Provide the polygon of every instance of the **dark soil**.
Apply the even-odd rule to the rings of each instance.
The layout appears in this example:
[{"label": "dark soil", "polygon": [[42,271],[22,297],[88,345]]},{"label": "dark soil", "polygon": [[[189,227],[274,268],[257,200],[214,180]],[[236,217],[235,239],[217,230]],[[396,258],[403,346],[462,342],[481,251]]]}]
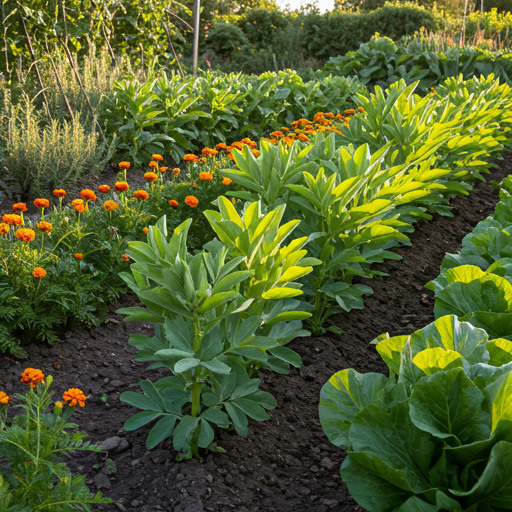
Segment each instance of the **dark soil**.
[{"label": "dark soil", "polygon": [[[287,375],[264,373],[262,387],[276,397],[278,404],[267,422],[250,424],[250,436],[244,439],[229,431],[219,431],[217,441],[228,453],[208,455],[202,463],[195,461],[175,462],[175,453],[167,445],[148,452],[144,444],[149,428],[127,433],[123,431],[122,425],[136,410],[119,401],[120,392],[138,389],[137,380],[146,378],[157,379],[160,371],[147,371],[144,363],[134,362],[135,349],[126,344],[131,334],[140,332],[148,334],[151,326],[123,323],[121,317],[115,314],[116,308],[137,302],[128,296],[112,308],[106,326],[67,333],[66,342],[51,347],[31,345],[26,348],[30,358],[23,361],[0,358],[0,389],[11,393],[24,391],[18,377],[25,367],[34,367],[54,376],[53,390],[59,394],[70,387],[79,387],[89,396],[85,408],[77,411],[74,419],[94,442],[109,441],[108,457],[116,464],[106,463],[107,454],[79,454],[70,464],[74,470],[85,474],[92,490],[96,488],[123,504],[102,506],[97,510],[211,512],[303,512],[354,511],[356,507],[339,475],[339,467],[344,457],[343,451],[331,445],[323,433],[318,418],[318,403],[321,386],[336,372],[350,366],[361,372],[386,372],[385,368],[370,341],[387,330],[392,335],[410,333],[433,321],[433,294],[424,288],[425,283],[437,276],[445,252],[456,252],[464,235],[494,210],[499,194],[490,185],[479,182],[470,196],[454,199],[454,218],[436,216],[432,221],[420,223],[411,236],[412,246],[398,249],[403,261],[389,261],[378,267],[390,277],[376,278],[370,283],[375,293],[365,300],[365,309],[334,317],[334,323],[343,330],[343,334],[299,339],[288,345],[302,356],[304,367]],[[494,170],[488,179],[500,180],[512,171],[512,163],[509,156],[500,169]]]}]

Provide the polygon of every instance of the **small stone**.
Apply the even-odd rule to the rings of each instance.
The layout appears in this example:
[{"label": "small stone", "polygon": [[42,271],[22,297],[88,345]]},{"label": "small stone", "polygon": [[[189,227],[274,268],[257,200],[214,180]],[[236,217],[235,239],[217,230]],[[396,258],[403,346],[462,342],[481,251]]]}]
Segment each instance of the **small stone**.
[{"label": "small stone", "polygon": [[325,469],[331,470],[335,465],[336,464],[327,457],[323,457],[320,463],[321,466],[327,468]]},{"label": "small stone", "polygon": [[103,473],[98,473],[94,478],[94,483],[98,490],[105,489],[109,490],[110,488],[111,490],[111,483],[108,477],[108,476]]},{"label": "small stone", "polygon": [[184,475],[181,473],[179,473],[176,477],[176,481],[179,482],[183,481],[184,479],[185,481],[185,475]]},{"label": "small stone", "polygon": [[134,500],[131,502],[131,506],[133,507],[137,507],[140,503],[139,500]]},{"label": "small stone", "polygon": [[117,436],[113,436],[105,440],[99,444],[99,448],[103,451],[111,451],[119,447],[119,446],[121,442],[121,438]]},{"label": "small stone", "polygon": [[211,474],[207,474],[205,478],[208,483],[212,483],[213,481],[213,476]]},{"label": "small stone", "polygon": [[235,479],[231,473],[229,473],[225,476],[225,480],[226,484],[231,485],[233,485],[235,483]]},{"label": "small stone", "polygon": [[129,447],[130,446],[129,443],[125,438],[121,438],[121,440],[116,450],[117,453],[120,453],[127,450]]},{"label": "small stone", "polygon": [[119,380],[113,379],[110,384],[115,388],[121,387],[123,386],[123,382]]},{"label": "small stone", "polygon": [[324,499],[321,503],[330,508],[333,508],[337,506],[339,502],[337,500],[333,499]]},{"label": "small stone", "polygon": [[310,471],[314,473],[316,473],[320,470],[319,469],[316,465],[312,465],[310,468]]},{"label": "small stone", "polygon": [[167,460],[168,456],[168,452],[164,450],[156,450],[151,454],[151,458],[154,464],[161,464],[165,462]]}]

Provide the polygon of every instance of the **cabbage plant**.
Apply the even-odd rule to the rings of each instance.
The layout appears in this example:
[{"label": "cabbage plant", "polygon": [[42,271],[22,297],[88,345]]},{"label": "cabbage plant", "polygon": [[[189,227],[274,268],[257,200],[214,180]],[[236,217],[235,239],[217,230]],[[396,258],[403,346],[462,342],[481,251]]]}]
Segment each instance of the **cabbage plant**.
[{"label": "cabbage plant", "polygon": [[341,475],[354,499],[369,512],[487,512],[512,510],[512,342],[501,339],[490,340],[486,332],[466,322],[460,322],[455,315],[447,315],[408,336],[391,337],[384,335],[375,340],[377,350],[389,367],[390,378],[378,373],[360,374],[351,368],[335,374],[322,388],[319,412],[324,431],[332,443],[344,449],[348,454],[341,467]]}]

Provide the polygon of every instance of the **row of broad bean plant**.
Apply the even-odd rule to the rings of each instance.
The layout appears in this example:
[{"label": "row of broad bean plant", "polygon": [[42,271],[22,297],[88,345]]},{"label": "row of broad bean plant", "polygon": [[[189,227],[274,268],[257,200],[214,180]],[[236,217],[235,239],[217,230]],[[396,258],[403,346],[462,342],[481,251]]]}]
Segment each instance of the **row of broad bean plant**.
[{"label": "row of broad bean plant", "polygon": [[490,155],[497,155],[509,139],[510,119],[507,110],[512,100],[510,88],[488,78],[463,82],[462,78],[447,81],[437,92],[424,98],[414,95],[414,87],[400,81],[385,92],[377,88],[375,95],[359,97],[360,111],[346,111],[351,120],[340,119],[337,128],[334,114],[318,114],[313,120],[299,119],[292,126],[296,138],[303,137],[317,125],[336,126],[327,137],[323,131],[312,135],[312,144],[295,140],[281,131],[271,135],[283,141],[275,145],[263,139],[257,157],[247,145],[230,153],[238,168],[222,169],[222,173],[244,189],[225,193],[248,201],[241,214],[224,195],[215,202],[219,210],[203,212],[217,236],[194,255],[187,251],[186,241],[190,220],[177,227],[168,241],[165,218],[149,229],[147,242],[130,242],[127,253],[135,262],[123,278],[146,306],[122,309],[128,320],[154,322],[155,336],[134,335],[129,342],[139,350],[137,359],[152,362],[152,368],[165,367],[173,374],[154,383],[148,380],[140,382],[143,393],[127,392],[120,399],[142,410],[126,423],[125,428],[131,431],[157,419],[146,440],[149,449],[171,436],[174,448],[187,456],[200,456],[199,448],[214,448],[214,427],[233,427],[242,437],[247,435],[248,418],[263,421],[277,404],[270,394],[260,390],[259,368],[287,374],[290,365],[301,366],[300,356],[285,346],[293,338],[309,334],[300,324],[305,319],[316,333],[321,330],[334,302],[341,311],[363,306],[362,294],[372,291],[363,285],[352,285],[352,276],[372,277],[371,263],[397,257],[389,248],[408,241],[406,234],[417,217],[429,217],[428,210],[449,214],[448,198],[456,192],[468,193],[472,181],[488,170]]},{"label": "row of broad bean plant", "polygon": [[373,342],[389,369],[389,379],[381,374],[360,374],[351,369],[340,371],[331,378],[321,391],[320,416],[325,433],[333,443],[347,451],[348,455],[341,468],[341,474],[355,500],[370,512],[401,511],[495,511],[512,509],[512,335],[512,286],[510,234],[512,230],[512,181],[510,176],[503,181],[496,213],[480,223],[463,241],[463,247],[456,255],[448,254],[442,264],[440,276],[426,286],[435,292],[435,322],[409,336],[382,335]]},{"label": "row of broad bean plant", "polygon": [[342,112],[351,105],[352,96],[365,89],[357,79],[330,76],[305,82],[296,72],[282,71],[278,73],[264,73],[260,75],[230,74],[207,72],[203,76],[182,78],[178,75],[167,76],[164,72],[160,78],[141,84],[135,79],[114,83],[114,95],[103,102],[100,109],[100,116],[105,122],[107,134],[118,136],[119,150],[126,153],[135,164],[149,161],[153,153],[169,154],[177,163],[186,153],[195,151],[201,146],[212,146],[217,143],[227,143],[226,136],[233,140],[249,137],[259,137],[269,128],[276,129],[293,121],[336,106]]},{"label": "row of broad bean plant", "polygon": [[462,74],[465,79],[482,74],[486,76],[492,73],[508,84],[512,78],[512,56],[508,50],[493,52],[467,46],[462,48],[447,44],[434,35],[428,35],[422,30],[411,38],[405,37],[396,43],[387,37],[374,36],[368,43],[362,43],[357,51],[331,58],[321,70],[317,71],[317,76],[353,76],[369,87],[386,86],[400,79],[404,79],[408,84],[419,80],[418,90],[425,93],[448,77],[454,77]]}]

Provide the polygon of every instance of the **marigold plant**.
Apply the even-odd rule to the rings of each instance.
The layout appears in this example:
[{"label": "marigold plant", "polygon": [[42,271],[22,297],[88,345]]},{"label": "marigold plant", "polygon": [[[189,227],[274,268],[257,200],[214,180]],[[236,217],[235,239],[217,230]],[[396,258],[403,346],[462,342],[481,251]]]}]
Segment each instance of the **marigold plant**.
[{"label": "marigold plant", "polygon": [[17,203],[12,206],[13,211],[27,211],[27,207],[25,203]]},{"label": "marigold plant", "polygon": [[0,391],[0,404],[7,405],[9,404],[10,397],[4,392],[2,391]]},{"label": "marigold plant", "polygon": [[158,163],[155,161],[150,161],[152,162],[148,162],[150,163],[148,164],[150,168],[156,168],[158,167]]},{"label": "marigold plant", "polygon": [[61,198],[66,196],[66,191],[62,189],[55,189],[53,192],[54,197]]},{"label": "marigold plant", "polygon": [[15,233],[16,237],[20,240],[24,242],[30,242],[34,240],[35,238],[35,233],[32,229],[26,228],[19,228]]},{"label": "marigold plant", "polygon": [[89,201],[93,201],[97,199],[95,192],[89,189],[83,189],[80,194],[81,198],[82,198]]},{"label": "marigold plant", "polygon": [[210,181],[214,178],[213,177],[212,173],[208,172],[201,172],[199,175],[199,179],[205,181]]},{"label": "marigold plant", "polygon": [[173,172],[175,176],[179,176],[180,174],[180,169],[178,168],[173,168]]},{"label": "marigold plant", "polygon": [[22,225],[23,221],[22,217],[18,215],[14,214],[4,214],[2,218],[3,223],[10,225]]},{"label": "marigold plant", "polygon": [[74,255],[74,259],[77,261],[81,261],[83,258],[84,257],[82,253],[75,253]]},{"label": "marigold plant", "polygon": [[169,203],[170,206],[174,208],[178,207],[179,204],[178,201],[174,200],[170,200]]},{"label": "marigold plant", "polygon": [[39,279],[40,279],[44,278],[47,274],[46,270],[44,268],[40,267],[35,267],[32,273],[32,275],[35,277]]},{"label": "marigold plant", "polygon": [[153,160],[158,162],[163,161],[163,156],[162,156],[158,154],[153,154],[152,157]]},{"label": "marigold plant", "polygon": [[8,224],[4,223],[0,223],[0,235],[5,235],[10,232],[10,227]]},{"label": "marigold plant", "polygon": [[34,205],[38,208],[44,208],[49,207],[49,202],[47,199],[41,198],[39,198],[34,200]]},{"label": "marigold plant", "polygon": [[83,199],[76,199],[71,202],[71,204],[72,208],[79,213],[83,213],[85,211],[85,207]]},{"label": "marigold plant", "polygon": [[63,394],[63,400],[68,403],[69,407],[76,407],[78,404],[81,408],[85,406],[85,401],[87,398],[83,392],[83,391],[77,388],[71,388]]},{"label": "marigold plant", "polygon": [[134,198],[142,200],[147,200],[149,197],[149,193],[143,190],[138,190],[134,192]]},{"label": "marigold plant", "polygon": [[144,175],[144,180],[145,178],[148,182],[152,182],[158,180],[158,176],[156,173],[152,172],[146,172]]},{"label": "marigold plant", "polygon": [[127,182],[116,182],[114,187],[116,191],[121,192],[127,191],[129,190],[129,186]]},{"label": "marigold plant", "polygon": [[39,383],[43,383],[45,377],[42,371],[38,369],[31,368],[27,368],[22,372],[20,381],[24,384],[29,385],[33,390]]},{"label": "marigold plant", "polygon": [[38,230],[39,230],[46,233],[50,233],[53,229],[53,227],[51,223],[44,221],[39,221],[37,225]]},{"label": "marigold plant", "polygon": [[98,188],[99,192],[104,193],[108,193],[110,190],[110,186],[106,185],[100,185]]},{"label": "marigold plant", "polygon": [[183,156],[183,161],[188,162],[196,162],[198,161],[198,157],[196,155],[192,154],[187,154]]},{"label": "marigold plant", "polygon": [[232,181],[230,178],[226,177],[224,177],[222,183],[224,185],[229,185],[233,182]]},{"label": "marigold plant", "polygon": [[189,206],[193,208],[197,207],[197,206],[199,202],[197,198],[194,196],[190,195],[185,198],[185,203]]},{"label": "marigold plant", "polygon": [[125,170],[129,169],[131,165],[130,162],[120,162],[118,165],[121,170]]},{"label": "marigold plant", "polygon": [[116,202],[112,200],[109,200],[104,203],[103,207],[106,211],[110,212],[118,208],[119,206],[120,205]]}]

